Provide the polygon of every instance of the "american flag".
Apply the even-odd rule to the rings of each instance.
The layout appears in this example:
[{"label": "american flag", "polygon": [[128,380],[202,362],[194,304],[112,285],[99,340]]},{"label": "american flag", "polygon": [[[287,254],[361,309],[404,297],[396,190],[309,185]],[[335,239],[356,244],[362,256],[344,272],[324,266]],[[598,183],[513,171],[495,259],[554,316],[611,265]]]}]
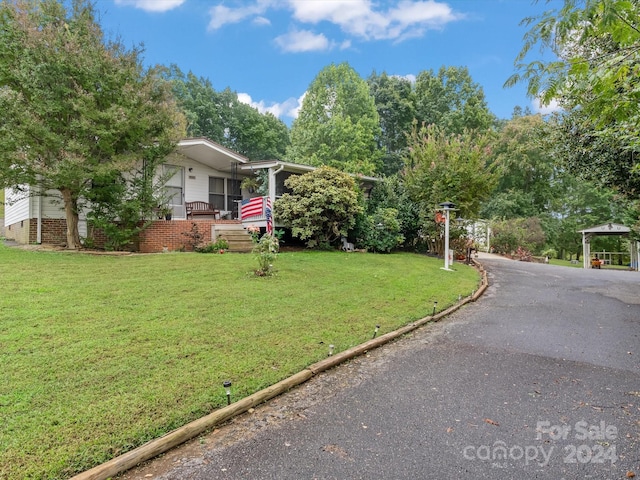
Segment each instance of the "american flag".
[{"label": "american flag", "polygon": [[266,232],[269,234],[273,234],[273,219],[271,202],[271,198],[267,196],[266,201],[265,213],[266,221]]},{"label": "american flag", "polygon": [[250,199],[246,199],[241,202],[241,219],[256,216],[261,216],[263,213],[263,197],[255,197]]}]

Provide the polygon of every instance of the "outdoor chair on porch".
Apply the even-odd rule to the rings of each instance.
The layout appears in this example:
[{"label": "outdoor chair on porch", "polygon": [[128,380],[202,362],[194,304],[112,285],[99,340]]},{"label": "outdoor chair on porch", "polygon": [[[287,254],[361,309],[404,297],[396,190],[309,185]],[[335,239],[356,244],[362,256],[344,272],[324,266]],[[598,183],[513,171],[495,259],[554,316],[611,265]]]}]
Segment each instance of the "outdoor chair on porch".
[{"label": "outdoor chair on porch", "polygon": [[196,201],[192,202],[187,202],[185,203],[187,218],[189,219],[195,216],[204,216],[202,215],[212,216],[216,219],[220,219],[220,210],[216,208],[211,204],[207,202],[201,201]]}]

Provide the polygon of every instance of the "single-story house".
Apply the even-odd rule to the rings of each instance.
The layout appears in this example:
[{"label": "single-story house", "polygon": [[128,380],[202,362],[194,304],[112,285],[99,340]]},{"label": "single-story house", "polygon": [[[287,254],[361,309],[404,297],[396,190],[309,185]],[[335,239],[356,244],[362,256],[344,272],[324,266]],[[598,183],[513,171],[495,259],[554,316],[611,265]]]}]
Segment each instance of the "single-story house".
[{"label": "single-story house", "polygon": [[[175,152],[168,156],[162,168],[171,175],[165,186],[171,212],[170,218],[155,220],[140,236],[137,250],[146,253],[184,249],[188,243],[187,236],[195,223],[205,242],[214,241],[218,235],[244,230],[249,225],[265,228],[267,224],[266,206],[269,198],[271,204],[286,191],[284,182],[290,175],[310,172],[314,167],[278,161],[251,162],[245,157],[205,138],[189,138],[180,141]],[[62,200],[59,192],[51,191],[39,196],[29,187],[25,187],[20,193],[9,189],[5,191],[6,202],[4,219],[5,237],[19,243],[63,245],[66,241],[66,223]],[[266,172],[261,176],[267,179],[267,194],[262,196],[241,186],[243,179],[254,177],[259,171]],[[79,228],[81,237],[87,237],[89,230],[85,215],[80,214]],[[367,194],[377,179],[369,177],[358,177]],[[242,211],[244,203],[248,205],[251,198],[251,210]],[[275,227],[282,227],[275,218]]]}]

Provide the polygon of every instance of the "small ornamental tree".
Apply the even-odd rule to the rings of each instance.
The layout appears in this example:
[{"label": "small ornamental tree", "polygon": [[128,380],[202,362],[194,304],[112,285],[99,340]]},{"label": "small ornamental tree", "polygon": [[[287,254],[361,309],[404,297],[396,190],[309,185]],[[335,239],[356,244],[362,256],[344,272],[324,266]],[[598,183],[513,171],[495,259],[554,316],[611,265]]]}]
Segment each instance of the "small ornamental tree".
[{"label": "small ornamental tree", "polygon": [[290,225],[292,229],[292,235],[306,241],[309,248],[321,247],[326,248],[342,236],[347,236],[347,232],[354,226],[357,215],[363,211],[359,203],[359,193],[354,180],[350,175],[330,167],[324,166],[306,174],[297,176],[292,176],[285,181],[285,185],[292,190],[292,194],[286,193],[274,203],[274,215],[280,222]]}]

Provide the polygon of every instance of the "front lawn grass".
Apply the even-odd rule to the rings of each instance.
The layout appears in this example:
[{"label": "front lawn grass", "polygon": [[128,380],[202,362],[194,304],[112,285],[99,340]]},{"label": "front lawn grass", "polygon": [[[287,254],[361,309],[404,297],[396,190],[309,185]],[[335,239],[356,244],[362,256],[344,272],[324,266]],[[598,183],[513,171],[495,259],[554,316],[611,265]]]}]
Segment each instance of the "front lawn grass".
[{"label": "front lawn grass", "polygon": [[222,382],[232,380],[234,401],[277,382],[327,356],[329,343],[339,352],[370,339],[377,323],[382,334],[432,313],[434,300],[440,311],[479,287],[479,274],[470,267],[455,264],[456,273],[440,270],[441,260],[408,253],[386,255],[334,252],[309,252],[281,253],[276,262],[277,275],[266,279],[252,275],[257,262],[251,254],[175,254],[108,256],[24,250],[0,246],[0,478],[68,478],[227,404]]}]

